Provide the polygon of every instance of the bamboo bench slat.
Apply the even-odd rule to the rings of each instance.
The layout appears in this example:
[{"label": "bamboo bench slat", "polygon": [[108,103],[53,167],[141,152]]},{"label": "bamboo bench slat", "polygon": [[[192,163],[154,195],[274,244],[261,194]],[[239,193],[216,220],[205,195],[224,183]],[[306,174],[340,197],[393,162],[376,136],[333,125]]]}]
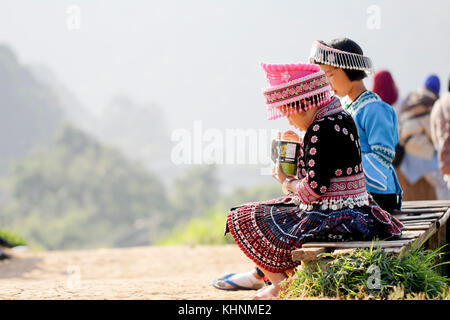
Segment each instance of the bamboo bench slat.
[{"label": "bamboo bench slat", "polygon": [[315,248],[319,247],[334,248],[369,248],[373,246],[375,248],[379,246],[384,247],[399,247],[408,244],[412,240],[387,240],[383,241],[357,241],[335,242],[316,242],[306,243],[302,245],[302,248]]},{"label": "bamboo bench slat", "polygon": [[434,213],[418,215],[405,215],[407,214],[398,215],[394,216],[401,221],[414,220],[428,219],[431,218],[431,219],[435,218],[439,218],[443,216],[444,214],[444,212],[440,212],[442,213]]},{"label": "bamboo bench slat", "polygon": [[429,213],[433,213],[446,212],[448,208],[446,207],[439,207],[435,208],[407,208],[409,209],[403,208],[395,212],[394,215],[395,216],[405,214],[412,215]]},{"label": "bamboo bench slat", "polygon": [[449,208],[450,206],[450,200],[431,200],[433,201],[425,200],[420,200],[416,201],[404,201],[402,204],[402,208],[407,208],[411,207],[418,208],[430,208],[441,207],[445,207]]},{"label": "bamboo bench slat", "polygon": [[420,225],[410,225],[412,226],[406,225],[405,228],[402,230],[406,231],[421,230],[427,231],[425,230],[428,230],[430,228],[431,224],[430,224],[426,226]]},{"label": "bamboo bench slat", "polygon": [[423,233],[427,231],[424,230],[420,231],[421,230],[416,231],[412,230],[406,230],[408,231],[403,231],[401,236],[400,238],[401,240],[406,239],[413,239],[417,238],[423,234]]},{"label": "bamboo bench slat", "polygon": [[417,225],[422,224],[429,225],[435,221],[431,219],[425,219],[421,220],[417,219],[418,220],[409,220],[403,221],[401,222],[405,225]]},{"label": "bamboo bench slat", "polygon": [[450,215],[450,208],[449,208],[442,217],[438,220],[439,226],[441,226],[445,224],[446,224],[447,221]]}]

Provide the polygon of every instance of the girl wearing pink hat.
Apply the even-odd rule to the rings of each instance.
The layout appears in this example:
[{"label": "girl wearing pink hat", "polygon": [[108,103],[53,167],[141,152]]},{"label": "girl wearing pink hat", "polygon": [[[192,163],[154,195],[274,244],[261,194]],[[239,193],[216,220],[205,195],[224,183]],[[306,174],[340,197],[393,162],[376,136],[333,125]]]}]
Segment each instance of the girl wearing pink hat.
[{"label": "girl wearing pink hat", "polygon": [[269,120],[285,117],[293,127],[306,132],[298,160],[298,169],[295,178],[290,178],[284,174],[279,165],[274,166],[273,175],[282,185],[284,196],[261,202],[246,203],[230,209],[226,223],[226,233],[230,232],[240,248],[264,273],[272,284],[258,291],[254,299],[276,296],[280,290],[280,281],[286,278],[285,272],[297,266],[298,262],[292,260],[291,251],[308,241],[368,240],[375,237],[386,238],[400,236],[403,225],[395,218],[376,204],[366,189],[364,174],[361,162],[361,151],[358,132],[352,117],[342,109],[339,99],[331,95],[331,88],[325,75],[318,65],[306,64],[291,64],[283,65],[261,64],[270,86],[263,91]]}]

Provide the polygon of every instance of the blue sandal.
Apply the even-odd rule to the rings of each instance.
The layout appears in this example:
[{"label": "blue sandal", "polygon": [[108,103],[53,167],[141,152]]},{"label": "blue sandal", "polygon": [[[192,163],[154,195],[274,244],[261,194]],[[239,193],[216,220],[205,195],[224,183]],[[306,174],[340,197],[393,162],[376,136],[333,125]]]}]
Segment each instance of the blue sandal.
[{"label": "blue sandal", "polygon": [[245,290],[256,290],[261,289],[264,285],[264,283],[260,284],[255,284],[251,287],[243,287],[228,279],[231,277],[236,274],[234,273],[229,273],[220,278],[214,280],[212,284],[215,288],[222,290],[230,291]]}]

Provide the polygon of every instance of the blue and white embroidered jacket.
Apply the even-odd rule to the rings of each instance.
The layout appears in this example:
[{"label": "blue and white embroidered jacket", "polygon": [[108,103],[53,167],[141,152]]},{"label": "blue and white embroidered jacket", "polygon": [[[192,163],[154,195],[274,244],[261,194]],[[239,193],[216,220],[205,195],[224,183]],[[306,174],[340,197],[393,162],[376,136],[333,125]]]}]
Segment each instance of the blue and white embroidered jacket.
[{"label": "blue and white embroidered jacket", "polygon": [[351,114],[356,124],[360,138],[362,157],[362,163],[365,174],[366,184],[367,191],[371,193],[386,194],[401,194],[402,190],[396,175],[392,162],[395,155],[395,147],[398,142],[397,118],[394,109],[388,104],[382,101],[378,95],[371,91],[367,91],[362,94],[353,102],[349,103],[348,97],[342,99],[342,105],[345,110]]}]

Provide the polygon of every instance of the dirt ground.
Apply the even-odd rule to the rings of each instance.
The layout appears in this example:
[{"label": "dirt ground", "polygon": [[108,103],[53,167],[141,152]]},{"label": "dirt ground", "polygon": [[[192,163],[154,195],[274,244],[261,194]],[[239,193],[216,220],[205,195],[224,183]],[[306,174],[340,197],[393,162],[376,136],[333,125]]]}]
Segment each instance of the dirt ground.
[{"label": "dirt ground", "polygon": [[0,262],[0,299],[158,299],[168,300],[179,299],[199,299],[203,300],[216,299],[249,299],[255,291],[225,291],[214,288],[211,284],[216,277],[224,273],[246,271],[254,266],[234,244],[225,246],[207,246],[141,247],[121,249],[116,248],[78,251],[12,252],[12,259]]}]

